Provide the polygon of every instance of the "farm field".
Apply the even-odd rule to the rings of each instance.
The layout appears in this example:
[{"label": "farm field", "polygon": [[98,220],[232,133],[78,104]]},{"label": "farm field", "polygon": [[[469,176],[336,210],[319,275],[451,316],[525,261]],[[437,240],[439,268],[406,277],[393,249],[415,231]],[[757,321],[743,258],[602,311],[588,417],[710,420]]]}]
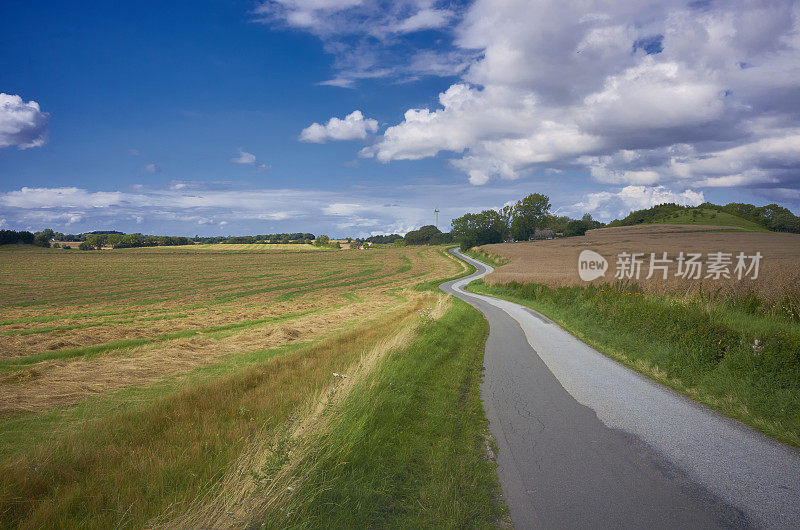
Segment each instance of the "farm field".
[{"label": "farm field", "polygon": [[582,250],[592,250],[604,256],[609,262],[609,273],[593,282],[597,284],[614,280],[615,257],[622,252],[655,253],[658,257],[665,251],[673,260],[680,252],[691,253],[729,252],[735,254],[742,251],[749,255],[760,252],[763,257],[760,265],[758,278],[754,280],[718,279],[703,278],[699,280],[683,279],[674,275],[676,264],[672,264],[672,272],[666,280],[657,275],[647,281],[646,263],[638,283],[639,288],[651,293],[691,294],[699,291],[740,296],[752,293],[769,300],[800,299],[800,234],[746,232],[732,227],[671,225],[662,224],[619,227],[591,230],[584,236],[541,241],[485,245],[478,248],[509,260],[508,264],[486,277],[486,284],[523,283],[539,283],[552,287],[586,284],[578,276],[578,256]]},{"label": "farm field", "polygon": [[[0,282],[2,286],[0,336],[0,525],[27,527],[46,525],[99,527],[148,524],[197,526],[250,524],[292,499],[268,484],[294,479],[291,471],[305,453],[290,451],[289,447],[313,447],[308,437],[324,434],[325,415],[348,402],[349,392],[385,369],[386,359],[415,341],[442,333],[438,326],[457,326],[449,299],[425,286],[467,271],[467,267],[438,247],[322,252],[316,249],[287,251],[235,245],[233,249],[165,247],[84,252],[11,245],[0,248]],[[461,367],[454,372],[453,407],[471,406],[472,429],[458,431],[481,458],[483,445],[470,442],[484,428],[480,406],[459,396],[460,380],[480,362],[482,347],[461,348],[452,356],[456,334],[449,333],[436,346]],[[448,378],[423,383],[445,389]],[[493,487],[491,469],[485,468],[486,487]],[[481,319],[474,311],[459,318]],[[492,507],[482,507],[481,514],[493,514]],[[492,500],[485,489],[482,501]]]},{"label": "farm field", "polygon": [[[312,251],[329,250],[322,247],[306,244],[261,243],[243,244],[220,243],[216,244],[203,244],[172,246],[142,247],[138,249],[115,249],[127,251],[134,250],[141,251],[145,250],[156,251],[173,251],[177,250],[194,251],[200,250],[209,251],[250,251],[259,250],[282,251]],[[54,241],[53,243],[57,244],[61,247],[72,249],[77,249],[80,243],[72,241]],[[105,250],[111,250],[110,247]]]}]

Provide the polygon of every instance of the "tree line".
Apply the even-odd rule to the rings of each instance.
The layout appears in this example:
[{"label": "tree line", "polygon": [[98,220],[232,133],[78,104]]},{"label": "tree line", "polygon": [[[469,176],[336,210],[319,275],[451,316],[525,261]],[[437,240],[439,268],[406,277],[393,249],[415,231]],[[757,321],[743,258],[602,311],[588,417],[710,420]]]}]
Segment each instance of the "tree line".
[{"label": "tree line", "polygon": [[[546,195],[534,193],[500,209],[485,210],[479,213],[468,213],[453,220],[451,232],[443,232],[433,225],[427,225],[406,234],[375,235],[363,239],[346,238],[349,243],[355,242],[358,249],[365,242],[381,245],[430,245],[456,242],[464,249],[485,244],[583,235],[589,230],[606,226],[586,213],[580,220],[552,214],[550,200]],[[40,232],[0,230],[0,245],[20,243],[50,247],[52,241],[81,242],[79,248],[87,250],[110,246],[114,248],[178,245],[189,245],[195,243],[293,243],[332,247],[340,246],[325,235],[316,237],[311,233],[283,233],[241,236],[184,237],[180,236],[158,236],[138,234],[126,234],[116,231],[97,231],[80,234],[66,234],[46,229]],[[748,220],[773,231],[800,233],[800,218],[786,208],[773,204],[760,207],[744,203],[730,203],[723,206],[707,202],[695,207],[667,203],[632,212],[623,219],[613,221],[607,226],[625,226],[658,222],[687,213],[700,217],[704,210],[727,213]]]},{"label": "tree line", "polygon": [[316,239],[314,234],[310,233],[279,233],[275,234],[248,235],[244,236],[219,236],[201,237],[196,235],[193,239],[196,242],[206,244],[228,243],[241,244],[266,243],[277,244],[300,244],[309,243]]},{"label": "tree line", "polygon": [[587,230],[606,226],[599,221],[593,220],[589,214],[584,215],[582,219],[571,219],[566,216],[558,216],[550,213],[551,204],[548,196],[534,192],[512,205],[507,205],[497,210],[491,209],[476,213],[468,213],[452,221],[451,237],[465,250],[478,245],[511,241],[526,241],[534,239],[545,239],[561,236],[571,236],[584,235]]},{"label": "tree line", "polygon": [[129,234],[113,233],[97,233],[86,238],[78,247],[81,250],[87,250],[100,249],[106,246],[110,246],[115,249],[122,248],[131,248],[161,246],[192,245],[195,242],[189,238],[181,236],[159,236],[145,235],[138,233]]},{"label": "tree line", "polygon": [[0,230],[0,245],[13,244],[30,244],[45,247],[51,247],[50,241],[53,239],[54,232],[50,229],[46,229],[46,230],[39,232],[22,231]]}]

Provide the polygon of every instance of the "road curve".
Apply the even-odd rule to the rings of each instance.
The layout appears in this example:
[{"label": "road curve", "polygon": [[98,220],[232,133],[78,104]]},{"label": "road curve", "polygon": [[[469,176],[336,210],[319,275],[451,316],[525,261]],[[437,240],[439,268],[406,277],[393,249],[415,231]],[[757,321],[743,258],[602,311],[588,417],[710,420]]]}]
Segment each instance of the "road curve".
[{"label": "road curve", "polygon": [[453,250],[454,254],[477,267],[476,274],[441,284],[442,290],[470,303],[484,314],[491,328],[486,344],[481,394],[489,425],[498,447],[497,462],[501,488],[516,528],[706,528],[725,527],[800,528],[800,453],[657,384],[594,350],[533,310],[514,303],[464,291],[466,284],[491,272],[492,268]]}]

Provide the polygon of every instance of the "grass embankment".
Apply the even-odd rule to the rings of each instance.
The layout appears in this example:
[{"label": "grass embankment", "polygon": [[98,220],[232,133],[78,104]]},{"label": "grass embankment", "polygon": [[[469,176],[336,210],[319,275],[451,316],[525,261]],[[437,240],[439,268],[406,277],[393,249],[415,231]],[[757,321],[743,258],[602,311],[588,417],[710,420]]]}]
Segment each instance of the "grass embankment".
[{"label": "grass embankment", "polygon": [[584,341],[602,352],[651,378],[787,444],[800,448],[800,324],[789,315],[762,314],[744,303],[737,306],[700,298],[680,299],[664,296],[644,295],[624,286],[599,286],[551,288],[538,284],[520,284],[488,285],[479,280],[469,285],[471,291],[517,302],[541,312]]},{"label": "grass embankment", "polygon": [[486,426],[479,394],[483,348],[488,326],[478,311],[455,299],[446,314],[438,320],[426,320],[414,342],[389,356],[370,378],[358,383],[333,415],[330,427],[296,466],[291,482],[294,486],[283,502],[275,504],[266,521],[268,527],[318,527],[341,528],[390,527],[492,527],[504,512],[494,500],[499,491],[493,463],[486,459]]},{"label": "grass embankment", "polygon": [[462,252],[464,254],[495,268],[499,267],[508,263],[510,259],[487,251],[486,250],[475,247]]}]

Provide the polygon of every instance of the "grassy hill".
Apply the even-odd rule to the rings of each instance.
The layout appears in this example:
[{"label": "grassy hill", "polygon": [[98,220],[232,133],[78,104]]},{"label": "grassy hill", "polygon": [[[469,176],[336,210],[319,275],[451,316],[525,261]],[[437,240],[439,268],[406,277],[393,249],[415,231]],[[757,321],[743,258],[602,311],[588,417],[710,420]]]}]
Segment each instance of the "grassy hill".
[{"label": "grassy hill", "polygon": [[753,232],[764,232],[775,231],[800,233],[800,219],[787,209],[774,204],[761,207],[740,203],[732,203],[722,206],[709,203],[704,203],[695,207],[678,205],[673,203],[665,203],[646,209],[633,211],[624,218],[612,221],[608,227],[648,224],[704,225],[736,227]]},{"label": "grassy hill", "polygon": [[711,209],[698,207],[681,211],[659,218],[652,220],[650,224],[703,225],[722,226],[739,227],[746,231],[757,232],[769,232],[768,229],[756,223],[735,215],[725,212],[721,212]]}]

